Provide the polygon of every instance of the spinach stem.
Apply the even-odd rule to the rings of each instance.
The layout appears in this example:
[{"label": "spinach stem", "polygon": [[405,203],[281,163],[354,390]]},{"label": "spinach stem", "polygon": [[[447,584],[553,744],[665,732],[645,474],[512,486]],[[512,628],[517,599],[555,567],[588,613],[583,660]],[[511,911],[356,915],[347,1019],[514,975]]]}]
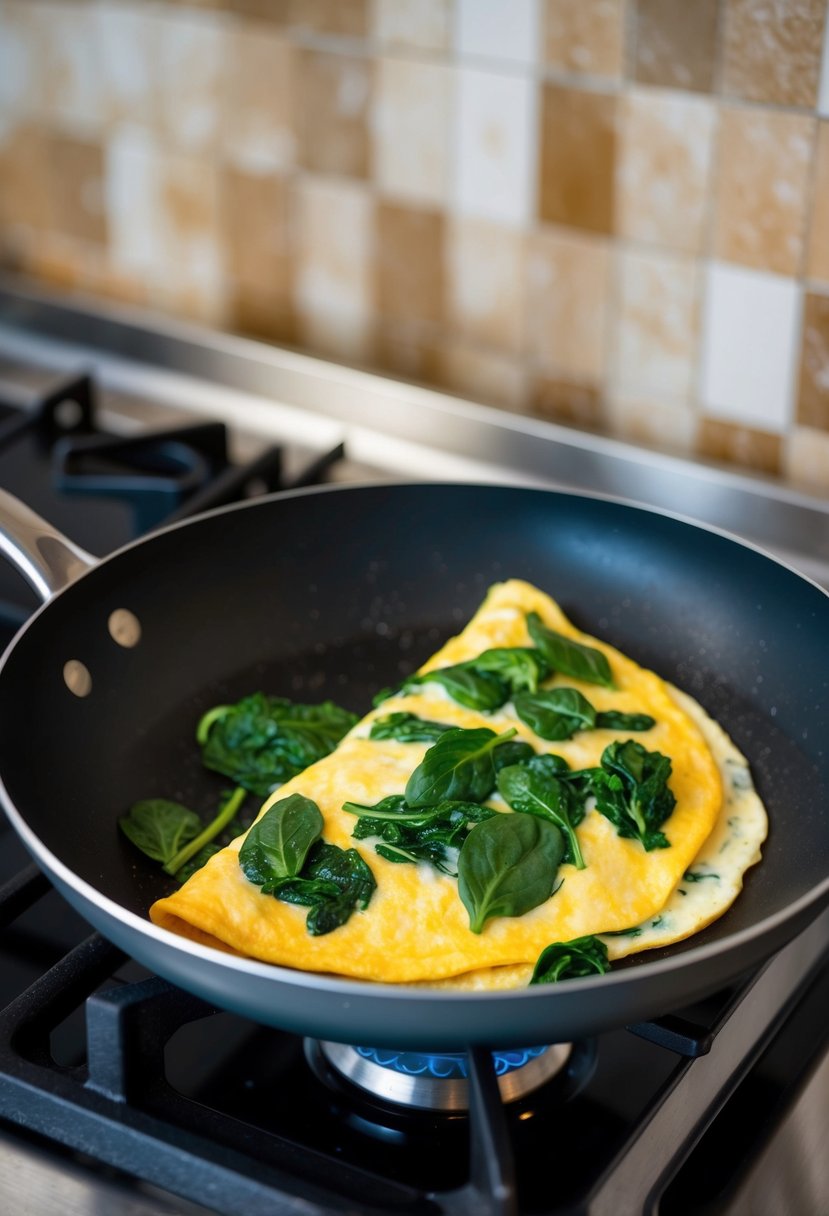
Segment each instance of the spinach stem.
[{"label": "spinach stem", "polygon": [[211,728],[214,722],[227,714],[232,707],[227,705],[218,705],[205,713],[199,721],[196,732],[196,739],[198,744],[203,747],[206,743]]},{"label": "spinach stem", "polygon": [[205,845],[221,832],[231,821],[241,806],[248,792],[240,785],[233,792],[214,819],[210,822],[200,834],[184,846],[163,866],[163,870],[172,876]]}]

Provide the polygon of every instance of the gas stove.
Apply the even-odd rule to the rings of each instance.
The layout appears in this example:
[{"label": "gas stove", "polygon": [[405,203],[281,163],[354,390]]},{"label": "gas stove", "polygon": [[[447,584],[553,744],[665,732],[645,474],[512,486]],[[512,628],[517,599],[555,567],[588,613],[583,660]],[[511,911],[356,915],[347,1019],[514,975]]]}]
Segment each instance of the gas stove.
[{"label": "gas stove", "polygon": [[[511,1052],[407,1053],[307,1041],[215,1009],[147,972],[91,931],[32,865],[9,827],[0,822],[0,1209],[37,1216],[72,1213],[170,1214],[487,1213],[636,1213],[815,1213],[829,1209],[829,1176],[823,1147],[829,1126],[829,934],[826,914],[763,967],[691,1009],[570,1044],[517,1045]],[[154,318],[41,298],[20,282],[0,286],[0,486],[15,493],[89,551],[101,555],[166,522],[248,496],[328,481],[368,481],[393,477],[517,482],[612,494],[695,518],[753,540],[829,587],[829,505],[761,479],[685,462],[274,348]],[[0,566],[0,638],[7,643],[36,605],[19,576]]]}]

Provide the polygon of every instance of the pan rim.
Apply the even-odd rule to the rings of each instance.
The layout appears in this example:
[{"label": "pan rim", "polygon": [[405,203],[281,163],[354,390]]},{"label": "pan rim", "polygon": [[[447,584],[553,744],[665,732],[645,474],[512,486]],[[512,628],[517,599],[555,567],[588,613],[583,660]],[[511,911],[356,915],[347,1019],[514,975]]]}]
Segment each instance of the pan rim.
[{"label": "pan rim", "polygon": [[[384,983],[291,968],[226,953],[171,932],[122,906],[65,865],[30,827],[11,798],[0,773],[0,801],[20,838],[41,866],[88,904],[98,908],[110,918],[173,953],[181,951],[199,960],[263,980],[274,979],[331,996],[360,998],[369,995],[386,1000],[426,1001],[445,1004],[544,999],[563,991],[555,985],[486,992],[450,991]],[[602,502],[650,515],[656,515],[723,538],[776,564],[829,599],[829,592],[812,578],[761,546],[715,525],[697,521],[690,516],[605,493],[513,484],[507,481],[465,482],[390,479],[377,481],[304,487],[218,507],[166,526],[129,542],[96,562],[73,581],[41,604],[16,634],[0,658],[0,678],[17,646],[49,607],[86,578],[127,553],[159,537],[216,517],[262,506],[277,500],[351,491],[428,488],[525,492]],[[816,916],[829,893],[829,875],[820,883],[781,910],[717,942],[689,948],[672,957],[636,964],[651,977],[662,977],[735,951],[794,922],[813,907]],[[631,971],[627,969],[568,981],[565,991],[574,997],[630,982]]]}]

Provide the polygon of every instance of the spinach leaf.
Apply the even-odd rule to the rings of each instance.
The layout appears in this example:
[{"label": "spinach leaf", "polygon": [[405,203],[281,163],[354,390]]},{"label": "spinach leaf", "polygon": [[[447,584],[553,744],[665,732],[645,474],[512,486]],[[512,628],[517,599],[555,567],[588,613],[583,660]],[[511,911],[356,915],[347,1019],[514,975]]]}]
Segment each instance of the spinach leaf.
[{"label": "spinach leaf", "polygon": [[447,730],[453,728],[448,724],[421,718],[414,714],[400,711],[392,713],[377,719],[372,723],[369,735],[371,739],[390,739],[404,742],[435,741]]},{"label": "spinach leaf", "polygon": [[454,728],[443,734],[427,752],[408,780],[404,794],[408,805],[414,808],[433,805],[446,799],[482,802],[490,795],[495,787],[495,771],[493,752],[497,745],[515,735],[515,727],[499,735],[489,728],[466,729]]},{"label": "spinach leaf", "polygon": [[294,877],[300,873],[310,848],[320,838],[324,825],[324,820],[317,804],[301,794],[294,793],[271,806],[252,826],[246,836],[239,853],[239,863],[247,879],[260,887],[263,893],[271,893],[283,879]]},{"label": "spinach leaf", "polygon": [[299,876],[286,879],[274,888],[274,895],[285,902],[311,907],[305,922],[308,933],[315,936],[326,934],[346,923],[356,908],[366,909],[377,885],[370,868],[355,848],[344,850],[320,839],[312,848]]},{"label": "spinach leaf", "polygon": [[471,932],[481,933],[488,918],[504,916],[520,916],[549,899],[553,892],[556,874],[563,855],[564,843],[560,830],[547,820],[520,813],[497,813],[469,831],[461,848],[458,860],[458,893],[469,915]]},{"label": "spinach leaf", "polygon": [[201,854],[203,865],[210,855],[201,853],[209,843],[230,827],[246,797],[246,791],[238,787],[225,795],[214,818],[205,826],[197,814],[178,803],[163,799],[143,800],[133,805],[127,815],[118,822],[121,829],[130,840],[149,857],[160,862],[165,872],[183,881],[201,865],[193,865],[182,875],[183,867]]},{"label": "spinach leaf", "polygon": [[514,699],[515,714],[540,737],[553,742],[570,738],[576,731],[593,729],[596,721],[596,711],[590,702],[576,689],[562,686],[532,693],[528,692],[517,694]]},{"label": "spinach leaf", "polygon": [[464,840],[470,824],[480,822],[497,813],[491,808],[468,802],[445,800],[432,807],[413,811],[402,796],[392,795],[371,807],[346,802],[343,809],[359,817],[352,834],[356,839],[380,837],[374,851],[391,862],[428,862],[441,872],[453,876],[457,875],[457,852]]},{"label": "spinach leaf", "polygon": [[[509,699],[509,686],[495,674],[477,670],[464,664],[459,664],[408,677],[398,690],[405,693],[431,682],[439,683],[453,700],[467,708],[486,712],[499,708]],[[393,694],[385,690],[379,695],[381,700]],[[375,696],[374,705],[380,703]]]},{"label": "spinach leaf", "polygon": [[467,662],[462,666],[476,671],[493,673],[507,684],[512,694],[525,690],[532,692],[537,691],[540,682],[550,674],[549,667],[539,650],[526,647],[505,647],[488,649],[474,659]]},{"label": "spinach leaf", "polygon": [[498,744],[493,753],[493,762],[497,773],[503,768],[513,764],[525,763],[532,759],[536,754],[532,746],[528,742],[517,740],[511,740]]},{"label": "spinach leaf", "polygon": [[497,787],[503,798],[514,811],[537,816],[554,824],[565,834],[567,842],[567,854],[564,860],[571,861],[579,871],[585,868],[585,863],[573,822],[574,816],[578,821],[583,816],[577,813],[575,793],[546,768],[537,763],[545,757],[537,757],[535,762],[525,765],[515,765],[502,769],[497,776]]},{"label": "spinach leaf", "polygon": [[677,800],[668,785],[672,761],[661,753],[648,751],[633,739],[611,743],[603,751],[599,768],[592,771],[591,788],[596,798],[597,809],[615,825],[619,836],[638,839],[646,851],[671,846],[667,837],[658,829],[673,811]]},{"label": "spinach leaf", "polygon": [[127,814],[119,820],[119,826],[128,839],[150,858],[166,865],[184,845],[195,838],[202,828],[202,821],[196,813],[176,802],[159,798],[137,801],[130,808]]},{"label": "spinach leaf", "polygon": [[202,759],[205,766],[229,777],[246,789],[265,797],[281,784],[330,752],[357,720],[357,716],[328,701],[315,705],[296,704],[284,698],[255,693],[232,705],[215,707],[203,716],[198,725],[196,737],[202,749]]},{"label": "spinach leaf", "polygon": [[546,947],[539,957],[529,983],[533,985],[553,983],[568,979],[606,973],[609,969],[607,948],[599,938],[592,936],[584,936],[565,942],[557,942]]},{"label": "spinach leaf", "polygon": [[637,732],[650,730],[656,724],[655,720],[649,715],[641,713],[626,713],[618,711],[597,711],[595,725],[596,729],[608,729],[622,731],[633,731]]},{"label": "spinach leaf", "polygon": [[708,879],[719,880],[720,877],[718,873],[696,871],[689,869],[683,875],[683,880],[689,883],[697,883]]},{"label": "spinach leaf", "polygon": [[597,649],[575,641],[545,626],[536,612],[527,615],[527,624],[532,639],[551,669],[584,681],[613,687],[612,675],[606,655]]}]

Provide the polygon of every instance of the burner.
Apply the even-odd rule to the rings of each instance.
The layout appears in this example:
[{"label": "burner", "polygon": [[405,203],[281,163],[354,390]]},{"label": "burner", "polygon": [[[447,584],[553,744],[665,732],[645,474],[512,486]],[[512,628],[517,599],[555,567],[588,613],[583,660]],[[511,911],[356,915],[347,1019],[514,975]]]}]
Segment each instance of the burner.
[{"label": "burner", "polygon": [[[357,1088],[396,1105],[434,1111],[457,1112],[468,1110],[468,1058],[466,1052],[416,1052],[351,1046],[333,1042],[320,1042],[319,1049],[330,1065]],[[572,1048],[569,1043],[546,1046],[495,1051],[493,1058],[502,1100],[507,1103],[523,1098],[556,1075],[568,1061]]]}]

